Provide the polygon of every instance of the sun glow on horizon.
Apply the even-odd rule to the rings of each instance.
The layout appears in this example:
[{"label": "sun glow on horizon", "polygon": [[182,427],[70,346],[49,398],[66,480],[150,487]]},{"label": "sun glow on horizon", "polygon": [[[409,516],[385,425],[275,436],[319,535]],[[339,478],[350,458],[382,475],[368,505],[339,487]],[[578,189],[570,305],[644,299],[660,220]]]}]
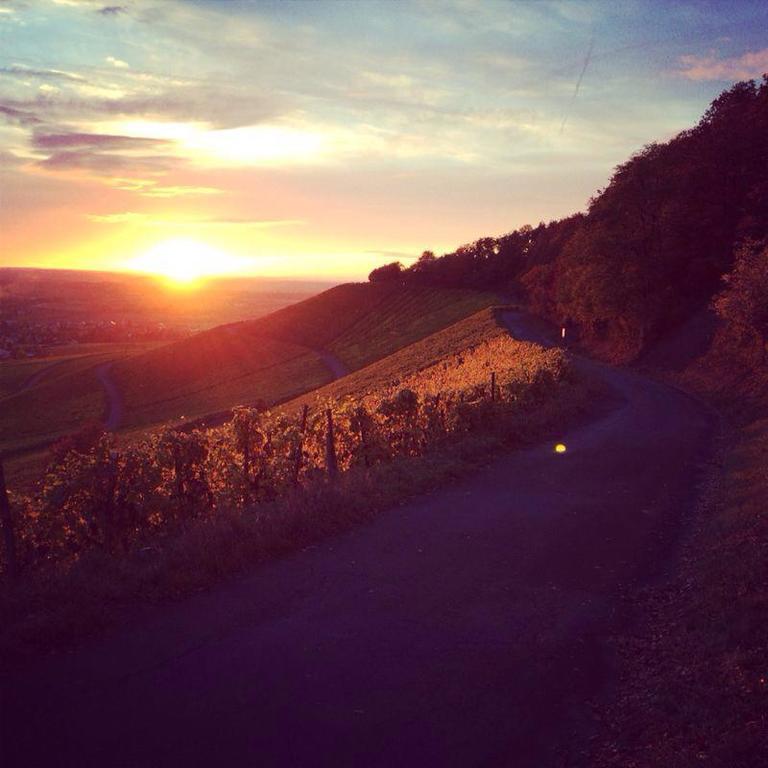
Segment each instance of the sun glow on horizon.
[{"label": "sun glow on horizon", "polygon": [[188,238],[176,237],[159,242],[131,261],[130,268],[136,271],[148,273],[164,278],[174,284],[189,286],[205,278],[234,274],[243,270],[245,265],[243,260],[201,241]]}]

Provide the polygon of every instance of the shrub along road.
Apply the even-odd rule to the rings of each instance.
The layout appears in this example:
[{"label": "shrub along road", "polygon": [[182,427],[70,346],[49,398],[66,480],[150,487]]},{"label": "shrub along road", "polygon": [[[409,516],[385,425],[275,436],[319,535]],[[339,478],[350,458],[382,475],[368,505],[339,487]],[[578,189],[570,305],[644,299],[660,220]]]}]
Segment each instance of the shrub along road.
[{"label": "shrub along road", "polygon": [[[6,765],[149,766],[161,765],[362,766],[518,766],[579,765],[581,748],[593,728],[588,702],[609,690],[612,677],[607,637],[628,620],[624,596],[638,584],[660,575],[685,508],[693,502],[697,469],[709,451],[714,422],[705,408],[679,391],[626,371],[579,359],[580,371],[608,385],[618,396],[611,411],[558,437],[568,448],[559,455],[549,443],[501,457],[472,477],[383,514],[372,522],[177,605],[152,610],[137,625],[69,654],[45,660],[5,685]],[[525,317],[509,312],[505,320],[515,336],[541,340]]]}]

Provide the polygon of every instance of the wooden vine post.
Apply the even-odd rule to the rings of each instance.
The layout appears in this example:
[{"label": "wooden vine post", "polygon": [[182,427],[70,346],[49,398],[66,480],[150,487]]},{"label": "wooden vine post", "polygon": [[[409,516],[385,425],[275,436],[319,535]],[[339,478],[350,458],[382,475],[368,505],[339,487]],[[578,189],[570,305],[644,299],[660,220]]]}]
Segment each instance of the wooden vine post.
[{"label": "wooden vine post", "polygon": [[331,480],[335,479],[338,473],[337,459],[336,454],[333,427],[333,418],[331,408],[326,408],[326,419],[327,423],[326,432],[326,444],[325,449],[326,467],[328,476]]},{"label": "wooden vine post", "polygon": [[294,460],[295,460],[294,466],[293,483],[295,486],[298,482],[301,467],[303,454],[303,441],[306,429],[308,414],[308,405],[304,404],[302,411],[299,436],[296,447]]},{"label": "wooden vine post", "polygon": [[369,451],[367,439],[366,428],[363,414],[361,414],[359,425],[360,444],[361,443],[365,467],[370,469],[370,464]]},{"label": "wooden vine post", "polygon": [[177,443],[173,443],[172,453],[173,452],[174,473],[175,489],[177,498],[178,512],[179,516],[183,517],[186,508],[185,489],[184,468],[181,453],[181,448]]},{"label": "wooden vine post", "polygon": [[102,523],[104,543],[105,549],[109,552],[113,551],[115,544],[115,522],[114,518],[115,508],[115,494],[117,485],[118,473],[118,452],[113,450],[109,454],[108,463],[106,469],[106,487],[105,500],[103,508]]},{"label": "wooden vine post", "polygon": [[16,553],[16,542],[10,505],[5,480],[2,458],[0,456],[0,523],[2,527],[7,572],[10,578],[15,578],[18,571],[18,567]]}]

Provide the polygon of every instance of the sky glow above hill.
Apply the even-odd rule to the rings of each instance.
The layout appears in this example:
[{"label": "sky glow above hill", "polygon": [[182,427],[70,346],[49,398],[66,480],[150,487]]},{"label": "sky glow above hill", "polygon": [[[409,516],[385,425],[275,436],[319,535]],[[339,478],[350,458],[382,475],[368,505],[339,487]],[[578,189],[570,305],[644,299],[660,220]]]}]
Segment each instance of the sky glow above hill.
[{"label": "sky glow above hill", "polygon": [[126,0],[115,4],[85,0],[0,0],[0,260],[3,266],[24,265],[118,269],[140,265],[161,243],[188,241],[229,256],[221,262],[253,274],[360,278],[382,262],[415,258],[424,248],[444,252],[472,239],[583,210],[591,194],[606,183],[614,166],[651,140],[664,139],[695,123],[714,96],[735,80],[759,76],[768,69],[768,7],[763,3],[523,3],[270,3],[163,0]]}]

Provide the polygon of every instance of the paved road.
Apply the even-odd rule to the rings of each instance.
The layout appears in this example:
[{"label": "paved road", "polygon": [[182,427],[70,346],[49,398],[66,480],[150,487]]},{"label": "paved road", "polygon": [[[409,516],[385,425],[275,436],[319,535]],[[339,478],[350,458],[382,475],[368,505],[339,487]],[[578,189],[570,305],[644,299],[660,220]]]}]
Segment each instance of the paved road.
[{"label": "paved road", "polygon": [[[7,765],[108,766],[516,766],[578,765],[578,745],[591,726],[587,701],[611,683],[606,637],[622,620],[618,593],[634,580],[649,578],[664,561],[669,531],[691,499],[697,464],[707,453],[713,426],[703,407],[677,391],[629,372],[582,360],[580,368],[614,388],[619,403],[609,413],[559,436],[569,449],[557,455],[547,443],[500,458],[473,477],[384,514],[366,525],[175,606],[154,610],[135,626],[66,656],[38,665],[18,683],[6,682]],[[525,319],[511,313],[506,319],[521,337],[532,333]],[[563,762],[562,749],[570,749],[571,760]]]},{"label": "paved road", "polygon": [[331,373],[334,380],[346,376],[350,372],[348,367],[337,357],[331,353],[325,350],[321,350],[313,349],[312,351],[316,354]]},{"label": "paved road", "polygon": [[104,428],[108,431],[114,431],[118,429],[123,420],[124,412],[124,405],[122,396],[118,388],[111,375],[111,369],[113,364],[111,362],[102,364],[96,367],[95,372],[104,390],[106,401],[106,413],[104,421]]}]

